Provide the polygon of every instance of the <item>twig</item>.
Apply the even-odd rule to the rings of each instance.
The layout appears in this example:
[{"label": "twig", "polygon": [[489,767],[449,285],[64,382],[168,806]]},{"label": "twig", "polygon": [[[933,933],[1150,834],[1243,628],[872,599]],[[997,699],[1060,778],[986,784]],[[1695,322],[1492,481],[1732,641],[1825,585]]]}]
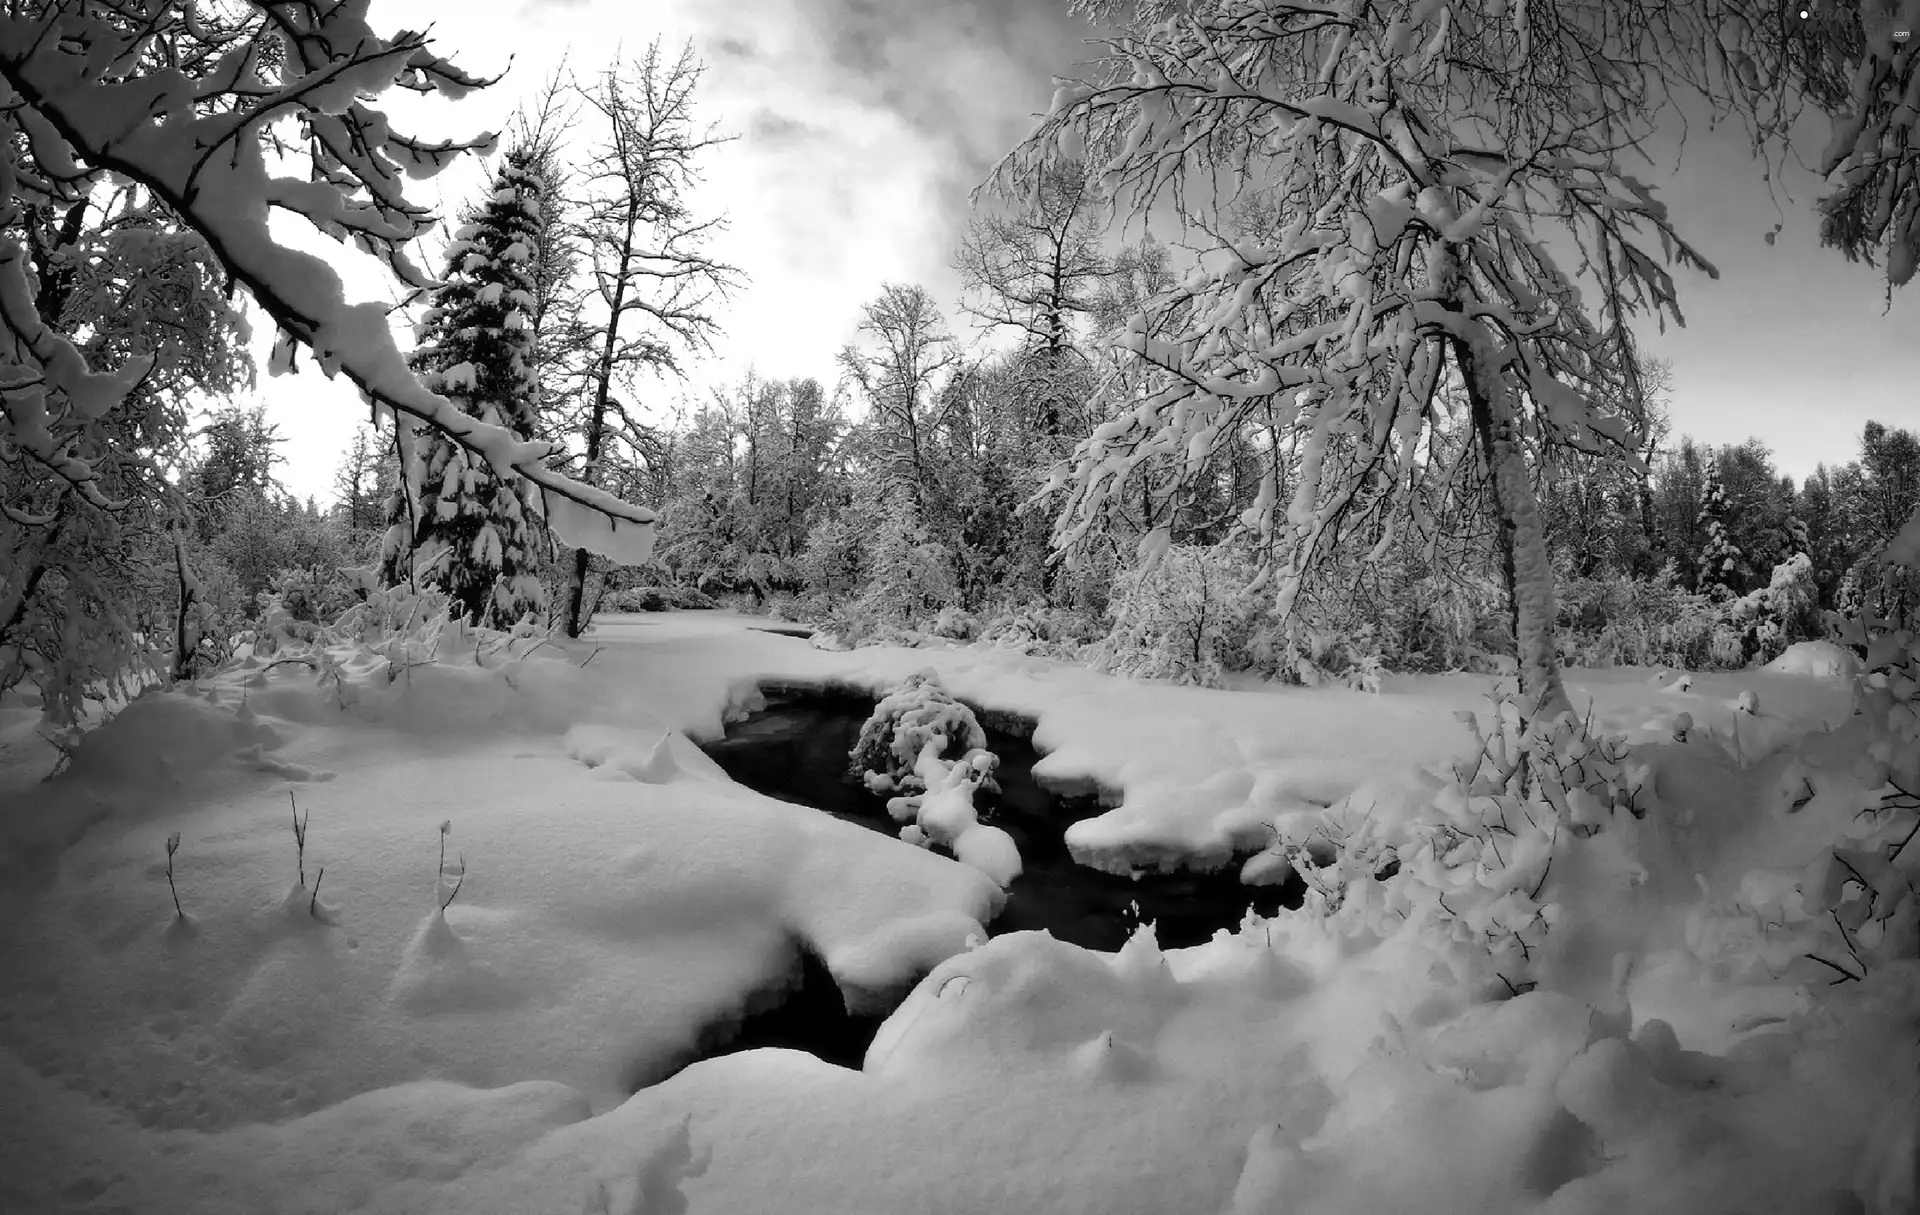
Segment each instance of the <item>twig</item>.
[{"label": "twig", "polygon": [[322,865],[316,877],[316,881],[310,899],[310,916],[317,919],[317,899],[320,886],[324,878],[325,867]]},{"label": "twig", "polygon": [[603,647],[596,647],[580,665],[580,669],[584,669],[601,650]]},{"label": "twig", "polygon": [[1813,961],[1828,967],[1843,976],[1839,979],[1830,981],[1830,985],[1836,985],[1849,981],[1862,981],[1861,976],[1854,974],[1843,967],[1825,958],[1811,953],[1802,955]]},{"label": "twig", "polygon": [[1835,909],[1830,909],[1829,913],[1840,933],[1841,939],[1864,977],[1868,970],[1866,963],[1860,957],[1852,942],[1849,934]]},{"label": "twig", "polygon": [[288,790],[297,850],[297,860],[300,886],[304,887],[304,845],[306,837],[306,821],[310,820],[310,810],[305,821],[298,812],[293,789]]},{"label": "twig", "polygon": [[1915,824],[1897,845],[1889,845],[1888,862],[1897,861],[1902,853],[1920,831],[1920,818],[1916,818]]},{"label": "twig", "polygon": [[464,853],[460,853],[458,862],[460,870],[454,887],[440,907],[442,914],[448,908],[457,896],[463,886],[466,869],[464,858]]},{"label": "twig", "polygon": [[177,915],[180,919],[184,919],[184,914],[179,901],[174,879],[173,866],[173,857],[180,844],[180,833],[176,831],[169,834],[166,841],[167,869],[167,877]]}]

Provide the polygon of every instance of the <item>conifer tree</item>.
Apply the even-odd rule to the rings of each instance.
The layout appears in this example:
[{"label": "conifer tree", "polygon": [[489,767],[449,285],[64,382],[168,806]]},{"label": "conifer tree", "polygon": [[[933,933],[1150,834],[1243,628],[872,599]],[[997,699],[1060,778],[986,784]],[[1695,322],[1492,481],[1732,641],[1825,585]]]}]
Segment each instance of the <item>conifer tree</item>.
[{"label": "conifer tree", "polygon": [[[540,184],[529,149],[509,151],[484,202],[468,209],[448,253],[444,282],[434,290],[410,364],[430,388],[450,400],[465,415],[506,428],[525,441],[537,434],[537,382],[530,317],[535,301],[531,256],[539,229]],[[454,615],[501,629],[544,607],[544,592],[536,573],[536,534],[519,494],[464,448],[436,431],[408,463],[406,482],[389,503],[389,528],[382,552],[382,579],[389,585],[409,581],[447,591]]]},{"label": "conifer tree", "polygon": [[1731,594],[1735,591],[1732,584],[1741,554],[1729,537],[1726,522],[1728,503],[1720,475],[1718,461],[1710,458],[1706,462],[1705,475],[1697,523],[1705,539],[1699,558],[1697,590],[1710,594],[1716,586]]}]

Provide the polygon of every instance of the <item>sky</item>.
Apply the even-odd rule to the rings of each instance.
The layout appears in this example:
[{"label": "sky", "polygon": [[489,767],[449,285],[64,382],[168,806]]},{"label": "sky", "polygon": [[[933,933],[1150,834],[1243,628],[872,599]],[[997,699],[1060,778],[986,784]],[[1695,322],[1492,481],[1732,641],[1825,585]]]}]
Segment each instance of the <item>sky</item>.
[{"label": "sky", "polygon": [[[1085,54],[1085,30],[1058,0],[655,0],[643,5],[604,0],[374,0],[375,27],[431,28],[438,48],[472,71],[507,74],[500,84],[457,103],[400,99],[388,108],[416,133],[441,137],[501,127],[515,107],[563,64],[586,77],[619,53],[636,54],[656,35],[672,48],[689,39],[708,68],[697,97],[700,115],[734,138],[711,153],[694,204],[704,214],[725,213],[728,226],[713,247],[749,279],[724,308],[725,335],[685,384],[656,384],[640,403],[662,411],[754,370],[767,377],[813,376],[832,386],[835,352],[855,336],[860,308],[891,281],[927,286],[962,333],[951,254],[971,208],[969,195],[997,159],[1028,132],[1061,75]],[[1771,198],[1761,168],[1737,132],[1714,133],[1690,127],[1678,172],[1675,139],[1645,168],[1682,230],[1719,270],[1719,279],[1677,271],[1687,327],[1643,334],[1648,351],[1673,362],[1672,430],[1718,445],[1757,437],[1773,449],[1780,470],[1801,479],[1818,464],[1852,460],[1866,420],[1920,427],[1920,297],[1896,294],[1888,311],[1881,274],[1818,245],[1816,178],[1789,165]],[[287,441],[282,479],[295,494],[328,500],[337,459],[365,412],[353,391],[309,371],[260,381],[257,391]],[[390,292],[359,256],[288,229],[288,238],[329,254],[361,296],[388,299]],[[449,215],[477,187],[486,167],[474,161],[415,191]]]}]

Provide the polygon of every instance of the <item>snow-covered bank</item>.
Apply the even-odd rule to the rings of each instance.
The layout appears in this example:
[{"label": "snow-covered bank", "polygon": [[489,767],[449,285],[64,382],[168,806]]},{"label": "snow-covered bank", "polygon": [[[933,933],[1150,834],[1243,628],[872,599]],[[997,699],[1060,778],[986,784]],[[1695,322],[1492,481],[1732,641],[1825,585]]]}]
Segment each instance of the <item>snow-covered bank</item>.
[{"label": "snow-covered bank", "polygon": [[[1310,915],[1256,920],[1195,949],[1161,952],[1146,935],[1112,956],[1021,933],[970,948],[999,891],[967,866],[730,785],[683,735],[710,736],[761,680],[887,686],[928,665],[957,696],[1036,717],[1049,766],[1124,791],[1103,856],[1202,861],[1264,816],[1306,827],[1344,816],[1404,819],[1435,786],[1414,765],[1462,756],[1472,740],[1453,712],[1487,705],[1484,679],[1393,680],[1381,696],[1323,691],[1206,692],[1139,685],[987,650],[824,652],[706,614],[609,620],[580,648],[461,656],[395,673],[359,658],[335,681],[294,663],[145,699],[83,747],[69,776],[0,802],[7,857],[44,875],[0,929],[0,1132],[27,1167],[0,1171],[0,1209],[186,1213],[675,1211],[1212,1213],[1856,1210],[1861,1172],[1894,1175],[1911,1112],[1920,964],[1895,961],[1840,987],[1755,965],[1756,872],[1798,873],[1818,857],[1860,795],[1846,681],[1766,672],[1677,681],[1655,672],[1577,673],[1571,684],[1598,721],[1659,744],[1648,817],[1618,821],[1567,864],[1564,917],[1548,934],[1550,989],[1487,1004],[1461,962],[1478,948],[1382,913],[1372,929]],[[816,951],[844,987],[875,993],[929,971],[879,1032],[859,1073],[773,1049],[709,1059],[625,1099],[625,1091],[780,976],[797,941]],[[463,884],[440,919],[434,877],[441,823]],[[181,922],[168,894],[164,837],[177,829]],[[289,788],[307,819],[303,857],[290,827]]]}]

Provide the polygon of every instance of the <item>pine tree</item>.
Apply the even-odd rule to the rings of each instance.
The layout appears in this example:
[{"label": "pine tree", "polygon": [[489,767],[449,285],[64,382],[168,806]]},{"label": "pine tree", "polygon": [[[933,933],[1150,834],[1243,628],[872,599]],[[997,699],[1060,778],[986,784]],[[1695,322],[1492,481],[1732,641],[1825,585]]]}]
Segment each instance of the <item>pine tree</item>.
[{"label": "pine tree", "polygon": [[1697,523],[1706,539],[1698,560],[1697,591],[1711,594],[1716,586],[1729,594],[1735,592],[1732,583],[1742,554],[1729,537],[1726,522],[1728,503],[1721,479],[1717,460],[1710,458],[1706,461],[1705,474]]},{"label": "pine tree", "polygon": [[[486,201],[469,209],[448,253],[444,281],[433,293],[410,364],[429,386],[467,415],[508,429],[522,439],[534,439],[537,429],[537,384],[529,316],[535,301],[530,257],[539,227],[540,188],[531,153],[518,147],[507,155]],[[410,580],[448,592],[453,613],[475,623],[503,628],[544,607],[544,592],[536,573],[536,536],[521,497],[473,455],[436,431],[414,455],[404,486],[390,499],[388,532],[382,555],[382,578],[389,586]]]}]

